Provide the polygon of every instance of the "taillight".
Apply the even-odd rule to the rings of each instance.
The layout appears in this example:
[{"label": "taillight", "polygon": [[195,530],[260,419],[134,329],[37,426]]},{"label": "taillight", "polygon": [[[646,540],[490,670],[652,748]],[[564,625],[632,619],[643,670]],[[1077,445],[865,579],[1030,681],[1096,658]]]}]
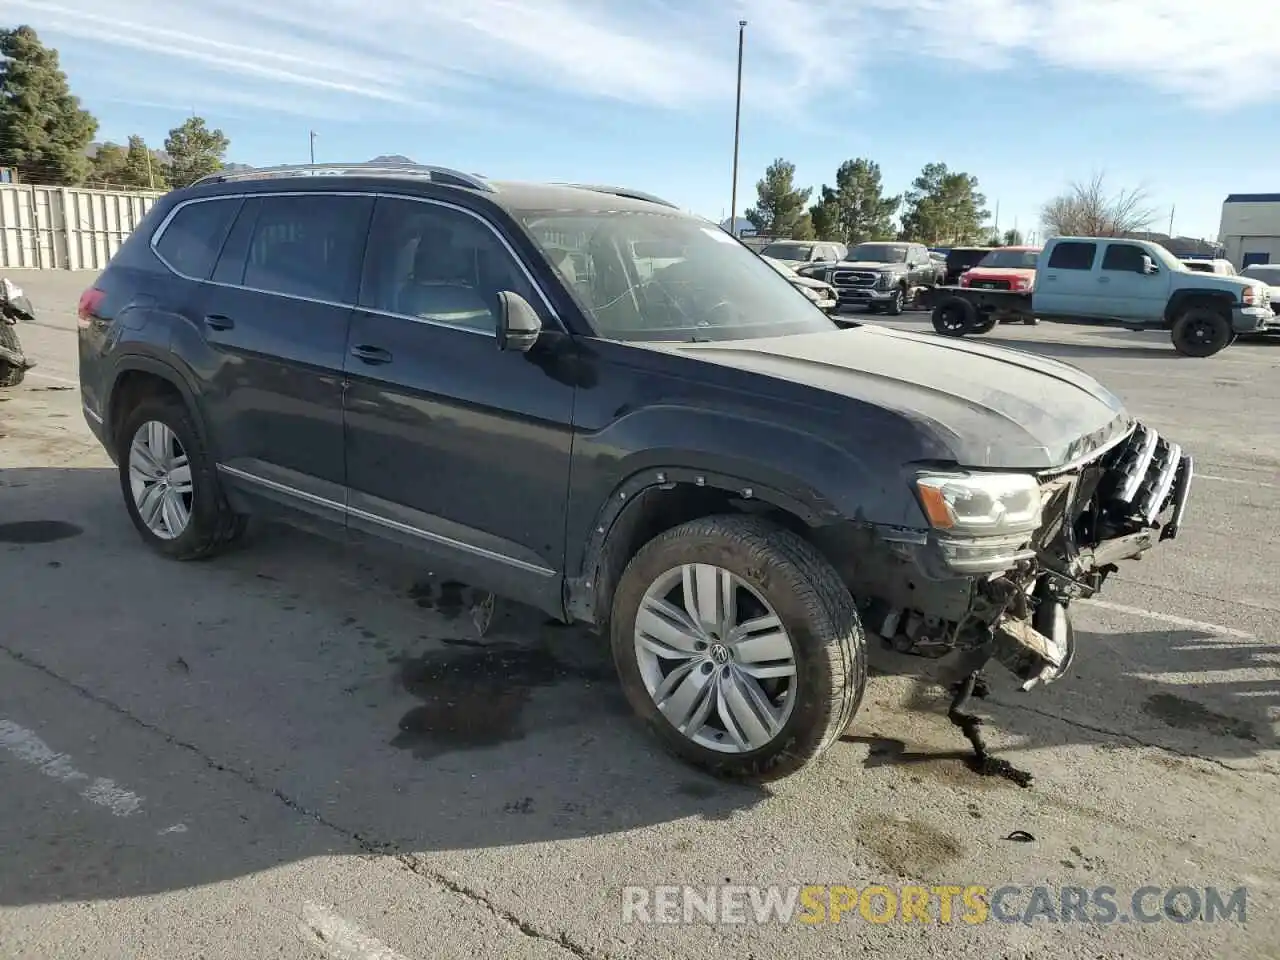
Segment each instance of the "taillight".
[{"label": "taillight", "polygon": [[97,316],[97,312],[105,296],[105,292],[95,287],[85,290],[80,297],[77,311],[79,329],[87,329]]}]

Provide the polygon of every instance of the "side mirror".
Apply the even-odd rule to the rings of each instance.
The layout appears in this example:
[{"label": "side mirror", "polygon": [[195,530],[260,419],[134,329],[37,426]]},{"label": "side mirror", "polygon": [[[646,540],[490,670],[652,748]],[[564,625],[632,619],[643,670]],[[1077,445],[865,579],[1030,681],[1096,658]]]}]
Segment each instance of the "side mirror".
[{"label": "side mirror", "polygon": [[502,291],[498,293],[499,303],[499,312],[497,332],[498,348],[504,351],[526,352],[532,348],[538,339],[542,329],[540,318],[532,306],[520,295],[511,291]]},{"label": "side mirror", "polygon": [[1142,273],[1146,275],[1152,275],[1158,273],[1159,269],[1158,265],[1154,262],[1150,256],[1144,255],[1142,259]]}]

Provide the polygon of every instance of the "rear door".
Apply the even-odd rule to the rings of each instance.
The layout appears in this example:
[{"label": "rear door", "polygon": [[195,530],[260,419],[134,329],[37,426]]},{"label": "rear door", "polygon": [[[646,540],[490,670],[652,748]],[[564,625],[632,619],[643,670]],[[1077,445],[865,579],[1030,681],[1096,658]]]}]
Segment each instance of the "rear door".
[{"label": "rear door", "polygon": [[374,199],[369,196],[301,193],[256,196],[246,199],[202,296],[201,312],[204,334],[212,353],[208,382],[208,418],[218,439],[219,469],[226,481],[267,505],[344,522],[346,476],[343,446],[343,385],[348,325],[358,293],[361,264]]},{"label": "rear door", "polygon": [[1158,263],[1158,273],[1145,274],[1144,260],[1148,255],[1145,249],[1132,243],[1108,241],[1098,270],[1099,298],[1098,309],[1103,315],[1120,319],[1155,322],[1162,318],[1169,295],[1172,280],[1167,269]]},{"label": "rear door", "polygon": [[1098,242],[1091,240],[1069,240],[1055,243],[1047,258],[1041,257],[1042,267],[1038,267],[1034,295],[1034,308],[1037,314],[1054,316],[1092,318],[1105,317],[1106,313],[1099,313],[1101,298],[1100,284],[1094,266],[1098,256]]}]

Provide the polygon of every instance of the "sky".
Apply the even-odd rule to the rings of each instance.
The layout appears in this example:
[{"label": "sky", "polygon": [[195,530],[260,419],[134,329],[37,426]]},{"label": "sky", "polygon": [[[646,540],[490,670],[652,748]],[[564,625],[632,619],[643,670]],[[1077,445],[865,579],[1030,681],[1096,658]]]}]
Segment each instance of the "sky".
[{"label": "sky", "polygon": [[800,186],[830,184],[841,161],[862,155],[880,164],[887,194],[901,193],[927,162],[976,175],[1001,228],[1037,229],[1040,205],[1069,184],[1102,173],[1111,189],[1145,189],[1161,230],[1214,239],[1227,193],[1280,191],[1280,2],[1257,0],[700,0],[116,0],[0,0],[0,24],[30,24],[59,54],[73,91],[101,122],[97,139],[123,142],[134,132],[160,147],[167,131],[195,112],[230,136],[229,160],[255,165],[307,162],[313,129],[317,162],[349,162],[394,153],[495,178],[617,183],[654,193],[713,220],[726,217],[730,208],[739,19],[746,19],[737,211],[751,205],[763,169],[778,156],[794,162]]}]

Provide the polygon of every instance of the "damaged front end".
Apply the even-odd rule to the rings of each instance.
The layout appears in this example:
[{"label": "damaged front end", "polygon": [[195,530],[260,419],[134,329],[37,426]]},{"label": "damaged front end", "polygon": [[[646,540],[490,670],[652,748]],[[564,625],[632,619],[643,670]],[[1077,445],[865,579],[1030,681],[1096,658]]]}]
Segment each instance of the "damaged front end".
[{"label": "damaged front end", "polygon": [[931,531],[881,530],[878,537],[894,555],[893,568],[866,582],[866,569],[850,571],[853,589],[861,596],[878,598],[864,604],[865,623],[900,652],[933,658],[960,651],[963,672],[973,672],[994,658],[1017,676],[1026,690],[1064,674],[1075,652],[1068,609],[1071,601],[1096,595],[1121,562],[1139,557],[1160,541],[1176,538],[1184,515],[1193,476],[1193,458],[1151,428],[1136,423],[1113,442],[1077,462],[1037,474],[952,471],[922,472],[915,478],[920,502],[932,526]]}]

